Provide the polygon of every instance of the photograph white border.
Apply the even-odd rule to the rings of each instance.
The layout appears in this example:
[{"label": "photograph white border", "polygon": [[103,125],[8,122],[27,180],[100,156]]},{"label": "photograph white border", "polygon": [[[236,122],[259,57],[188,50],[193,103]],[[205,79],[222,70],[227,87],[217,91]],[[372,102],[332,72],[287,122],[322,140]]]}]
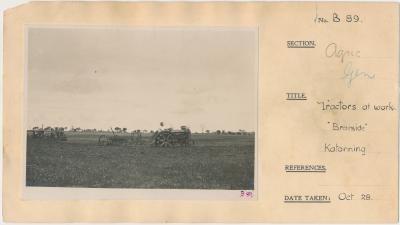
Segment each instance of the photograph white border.
[{"label": "photograph white border", "polygon": [[[253,201],[257,200],[258,186],[258,177],[259,139],[259,116],[260,112],[259,83],[259,27],[244,27],[240,26],[236,27],[210,26],[147,26],[143,27],[123,26],[80,25],[54,25],[32,24],[26,24],[24,32],[24,62],[25,66],[24,71],[24,118],[22,130],[27,131],[27,123],[28,71],[28,30],[32,28],[42,28],[63,29],[67,28],[82,29],[138,29],[143,30],[166,29],[181,29],[204,30],[215,29],[219,30],[223,29],[232,30],[247,30],[255,32],[255,67],[255,95],[256,99],[255,120],[254,171],[254,190],[224,190],[202,189],[147,189],[125,188],[90,188],[68,187],[46,187],[26,186],[26,145],[27,135],[26,131],[22,140],[23,161],[22,188],[22,200],[29,200],[103,200],[178,200],[236,200]],[[251,197],[241,194],[244,193],[252,193]]]}]

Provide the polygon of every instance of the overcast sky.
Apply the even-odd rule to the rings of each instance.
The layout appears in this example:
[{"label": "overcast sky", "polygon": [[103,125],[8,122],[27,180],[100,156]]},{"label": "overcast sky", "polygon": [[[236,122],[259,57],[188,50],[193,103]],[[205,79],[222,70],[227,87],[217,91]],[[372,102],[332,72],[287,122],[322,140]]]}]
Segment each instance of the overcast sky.
[{"label": "overcast sky", "polygon": [[199,29],[167,28],[128,29],[124,28],[29,28],[28,40],[28,128],[35,126],[61,126],[104,129],[117,126],[132,129],[157,129],[161,120],[168,126],[177,128],[181,125],[189,126],[193,131],[225,129],[235,131],[239,129],[255,131],[256,122],[257,35],[255,31],[250,29],[203,28]]}]

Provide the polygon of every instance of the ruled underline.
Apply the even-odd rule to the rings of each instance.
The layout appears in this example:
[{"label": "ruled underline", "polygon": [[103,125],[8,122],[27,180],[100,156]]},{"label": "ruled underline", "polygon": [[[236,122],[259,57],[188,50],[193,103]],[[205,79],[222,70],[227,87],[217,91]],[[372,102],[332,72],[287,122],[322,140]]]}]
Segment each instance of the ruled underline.
[{"label": "ruled underline", "polygon": [[288,99],[288,98],[285,100],[307,100],[307,98],[303,98],[293,99]]},{"label": "ruled underline", "polygon": [[294,47],[287,47],[290,48],[315,48],[315,46],[302,47],[298,46],[300,47],[292,46]]},{"label": "ruled underline", "polygon": [[284,203],[331,203],[331,201],[284,201]]},{"label": "ruled underline", "polygon": [[324,173],[327,171],[325,170],[308,170],[310,171],[304,170],[286,170],[286,172],[309,172],[313,173],[312,172]]}]

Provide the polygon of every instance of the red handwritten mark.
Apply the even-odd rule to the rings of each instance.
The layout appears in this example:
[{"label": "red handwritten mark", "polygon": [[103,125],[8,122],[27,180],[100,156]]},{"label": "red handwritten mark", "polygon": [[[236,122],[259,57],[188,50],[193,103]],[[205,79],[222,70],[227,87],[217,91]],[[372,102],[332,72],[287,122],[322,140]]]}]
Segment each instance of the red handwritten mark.
[{"label": "red handwritten mark", "polygon": [[241,191],[240,193],[240,197],[247,198],[252,198],[253,196],[253,191]]}]

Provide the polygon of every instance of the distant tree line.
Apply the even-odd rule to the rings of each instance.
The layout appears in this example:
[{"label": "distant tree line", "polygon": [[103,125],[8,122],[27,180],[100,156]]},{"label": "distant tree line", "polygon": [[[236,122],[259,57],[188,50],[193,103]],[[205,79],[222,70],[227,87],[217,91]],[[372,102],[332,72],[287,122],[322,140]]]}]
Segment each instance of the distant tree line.
[{"label": "distant tree line", "polygon": [[[74,132],[109,132],[113,131],[117,133],[129,133],[128,128],[124,127],[120,127],[116,126],[116,127],[105,130],[99,129],[84,129],[79,127],[75,127],[71,126],[71,128],[65,127],[52,127],[48,126],[43,128],[44,127],[40,127],[36,126],[31,129],[34,130],[43,130],[48,131],[57,129],[60,130]],[[243,129],[239,129],[238,131],[234,131],[216,130],[215,131],[207,130],[200,132],[193,132],[196,134],[206,134],[227,135],[249,135],[255,133],[246,131]],[[157,132],[154,130],[149,130],[143,129],[145,130],[133,130],[129,132],[133,132],[146,133],[152,133],[150,134]]]}]

